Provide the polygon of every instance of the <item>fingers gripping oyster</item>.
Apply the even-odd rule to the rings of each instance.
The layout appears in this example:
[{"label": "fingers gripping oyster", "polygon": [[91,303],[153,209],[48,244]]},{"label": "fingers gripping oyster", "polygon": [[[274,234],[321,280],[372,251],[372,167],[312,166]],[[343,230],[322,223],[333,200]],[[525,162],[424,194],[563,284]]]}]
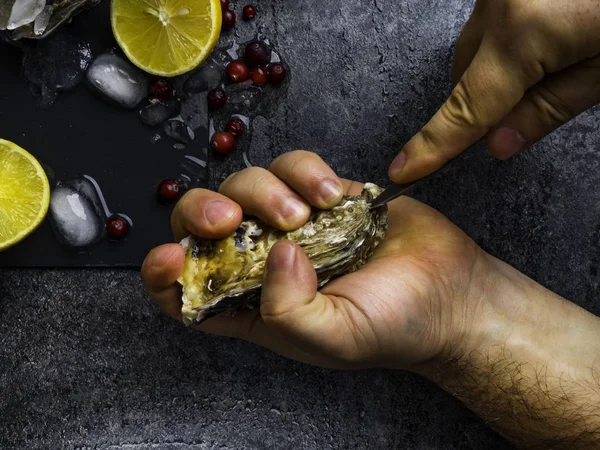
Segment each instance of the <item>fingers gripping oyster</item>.
[{"label": "fingers gripping oyster", "polygon": [[369,203],[383,191],[375,184],[366,184],[360,196],[346,196],[333,210],[315,210],[306,225],[290,233],[277,230],[258,220],[247,218],[233,235],[218,241],[206,240],[190,236],[180,243],[186,250],[185,270],[178,281],[183,287],[182,317],[186,325],[197,324],[221,313],[232,313],[244,307],[252,308],[258,306],[260,301],[260,290],[267,257],[272,247],[281,240],[292,240],[302,247],[317,272],[319,288],[335,277],[355,271],[362,267],[384,237],[387,230],[387,206],[369,211]]}]

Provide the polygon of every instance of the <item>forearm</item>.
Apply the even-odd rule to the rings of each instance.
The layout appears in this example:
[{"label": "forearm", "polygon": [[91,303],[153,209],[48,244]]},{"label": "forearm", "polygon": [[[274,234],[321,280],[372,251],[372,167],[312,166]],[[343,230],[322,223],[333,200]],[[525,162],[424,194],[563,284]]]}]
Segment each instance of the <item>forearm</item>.
[{"label": "forearm", "polygon": [[484,286],[480,288],[476,307],[478,322],[469,327],[475,331],[467,334],[452,354],[424,371],[425,375],[431,378],[481,416],[494,428],[522,448],[558,449],[562,448],[583,449],[600,447],[600,319],[571,303],[557,296],[500,261],[489,258],[492,274]]}]

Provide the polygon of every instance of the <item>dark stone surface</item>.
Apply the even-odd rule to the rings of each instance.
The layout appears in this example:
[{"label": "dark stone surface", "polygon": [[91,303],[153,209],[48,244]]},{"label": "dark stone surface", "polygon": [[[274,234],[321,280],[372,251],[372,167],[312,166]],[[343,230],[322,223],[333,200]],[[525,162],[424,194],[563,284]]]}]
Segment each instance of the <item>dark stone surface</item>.
[{"label": "dark stone surface", "polygon": [[[345,372],[326,371],[293,363],[246,343],[209,337],[189,331],[165,317],[145,296],[138,273],[123,271],[2,271],[0,277],[0,449],[94,448],[103,449],[225,449],[302,448],[503,449],[512,448],[455,400],[431,384],[409,373],[383,371]],[[259,11],[275,26],[272,37],[292,68],[292,84],[274,119],[257,121],[251,151],[254,163],[266,166],[274,156],[297,146],[317,151],[344,176],[382,182],[394,153],[431,115],[450,91],[449,69],[454,41],[472,6],[472,1],[348,0],[260,0]],[[512,264],[542,284],[598,314],[600,226],[600,191],[598,109],[586,114],[536,146],[532,152],[505,163],[493,160],[478,146],[468,158],[414,191],[415,197],[441,210],[490,252]],[[231,159],[214,164],[215,181],[244,166],[239,154]]]}]

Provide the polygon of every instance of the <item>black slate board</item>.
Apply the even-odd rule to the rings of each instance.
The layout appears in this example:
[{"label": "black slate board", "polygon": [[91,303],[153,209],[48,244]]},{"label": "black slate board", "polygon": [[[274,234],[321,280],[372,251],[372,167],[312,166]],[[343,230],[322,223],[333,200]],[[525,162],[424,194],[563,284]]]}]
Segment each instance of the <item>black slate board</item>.
[{"label": "black slate board", "polygon": [[[21,74],[21,51],[0,43],[0,137],[14,142],[28,150],[55,173],[56,179],[69,180],[83,173],[92,176],[99,184],[111,211],[127,214],[133,220],[134,226],[127,241],[119,243],[103,242],[83,252],[73,252],[61,247],[54,235],[48,220],[31,236],[23,242],[0,254],[0,267],[139,267],[148,251],[155,246],[172,240],[169,222],[171,208],[159,205],[154,196],[158,183],[165,178],[180,174],[179,164],[184,155],[199,155],[208,143],[207,132],[201,127],[196,134],[195,142],[183,150],[173,148],[174,141],[164,137],[156,144],[151,144],[150,137],[163,129],[149,129],[139,123],[136,111],[127,111],[106,104],[97,98],[82,84],[74,91],[61,95],[54,106],[48,109],[41,109],[36,98],[31,95],[25,78]],[[90,43],[94,56],[116,46],[110,29],[109,2],[103,2],[100,6],[84,12],[69,26],[68,31]]]}]

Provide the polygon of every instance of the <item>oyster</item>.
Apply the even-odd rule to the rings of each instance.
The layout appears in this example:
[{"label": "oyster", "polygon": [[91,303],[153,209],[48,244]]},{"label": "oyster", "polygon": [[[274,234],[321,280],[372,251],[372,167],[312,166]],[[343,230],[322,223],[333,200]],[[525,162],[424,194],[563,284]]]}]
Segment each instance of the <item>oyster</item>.
[{"label": "oyster", "polygon": [[294,240],[306,253],[316,270],[320,287],[335,277],[355,271],[364,265],[387,231],[387,206],[370,211],[369,203],[383,191],[375,184],[366,184],[360,196],[345,196],[339,204],[331,210],[314,210],[308,222],[301,228],[291,232],[277,230],[258,220],[246,218],[234,235],[218,241],[212,241],[191,236],[180,242],[187,252],[184,271],[178,281],[183,287],[182,317],[186,325],[197,324],[221,313],[233,313],[242,307],[257,307],[260,300],[260,290],[267,257],[272,247],[280,240]]},{"label": "oyster", "polygon": [[23,38],[43,38],[49,35],[59,26],[83,10],[98,5],[101,0],[4,0],[0,2],[0,30],[12,30],[11,38],[15,40]]}]

